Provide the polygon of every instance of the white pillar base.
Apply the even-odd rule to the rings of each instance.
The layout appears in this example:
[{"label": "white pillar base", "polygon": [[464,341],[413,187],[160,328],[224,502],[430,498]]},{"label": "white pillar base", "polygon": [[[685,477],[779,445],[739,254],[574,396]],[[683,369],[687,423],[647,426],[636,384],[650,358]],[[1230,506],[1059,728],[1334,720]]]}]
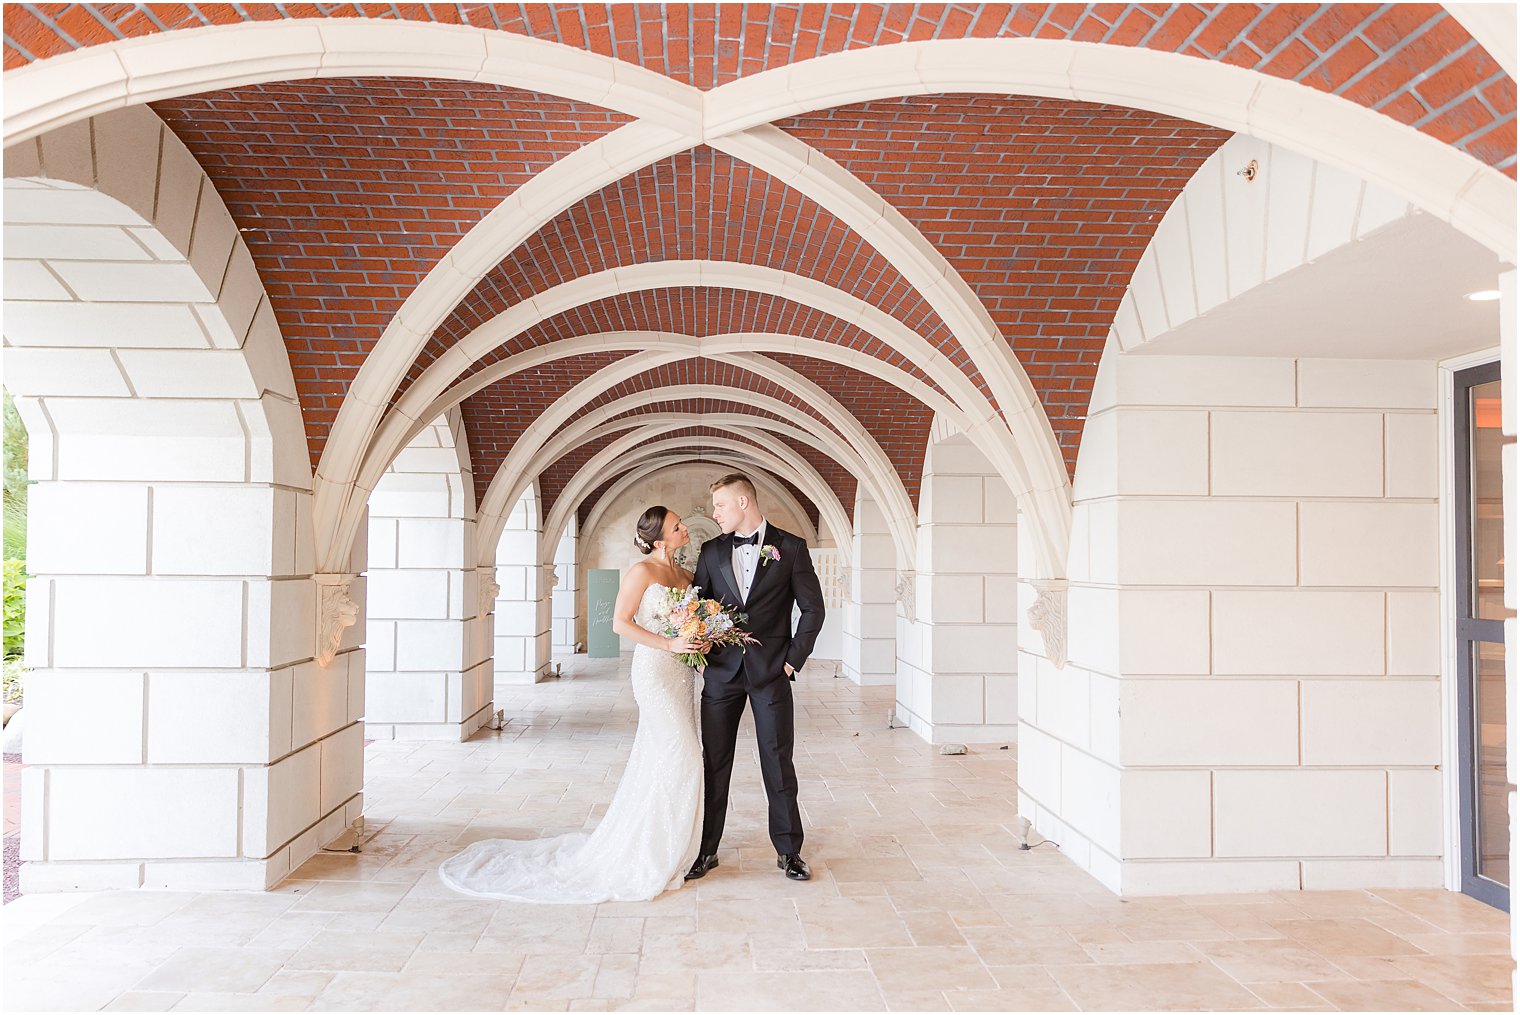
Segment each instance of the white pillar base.
[{"label": "white pillar base", "polygon": [[363,793],[351,797],[268,858],[111,860],[107,861],[29,861],[20,868],[20,887],[23,894],[96,891],[139,888],[196,891],[265,891],[275,887],[325,846],[347,835],[363,812]]}]

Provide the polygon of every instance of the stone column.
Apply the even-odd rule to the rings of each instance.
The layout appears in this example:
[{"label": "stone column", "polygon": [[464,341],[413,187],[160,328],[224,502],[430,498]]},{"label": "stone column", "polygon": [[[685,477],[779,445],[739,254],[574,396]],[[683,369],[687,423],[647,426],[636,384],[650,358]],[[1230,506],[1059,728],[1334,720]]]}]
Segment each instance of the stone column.
[{"label": "stone column", "polygon": [[574,653],[579,640],[577,635],[578,521],[572,516],[560,541],[554,559],[555,584],[551,593],[552,654],[556,656],[566,656]]},{"label": "stone column", "polygon": [[1123,894],[1441,885],[1442,881],[1438,457],[1436,364],[1400,361],[1110,355],[1099,373],[1077,470],[1068,599],[1070,663],[1058,669],[1031,637],[1021,662],[1020,809],[1080,864]]},{"label": "stone column", "polygon": [[489,610],[495,595],[483,599],[481,586],[491,578],[477,574],[472,481],[465,442],[454,435],[462,426],[457,410],[421,431],[393,462],[370,497],[369,622],[366,729],[371,738],[466,739],[489,718],[493,695]]},{"label": "stone column", "polygon": [[6,379],[32,436],[27,661],[23,891],[137,887],[264,889],[271,886],[350,825],[361,813],[365,546],[361,537],[342,574],[314,575],[310,461],[296,393],[278,326],[235,224],[194,159],[147,107],[134,107],[62,129],[6,151]]},{"label": "stone column", "polygon": [[869,685],[893,684],[896,679],[897,662],[896,641],[896,549],[880,507],[864,492],[857,494],[854,516],[852,563],[846,586],[847,597],[844,609],[842,673],[857,684]]},{"label": "stone column", "polygon": [[928,453],[921,497],[916,570],[898,572],[898,718],[932,743],[1011,741],[1017,739],[1017,509],[1015,499],[985,457],[961,434],[952,434],[932,442]]},{"label": "stone column", "polygon": [[515,505],[505,524],[497,549],[497,578],[500,588],[495,606],[495,681],[504,684],[530,684],[542,681],[552,671],[551,648],[553,635],[550,590],[555,577],[550,566],[539,560],[541,528],[537,498],[531,489]]}]

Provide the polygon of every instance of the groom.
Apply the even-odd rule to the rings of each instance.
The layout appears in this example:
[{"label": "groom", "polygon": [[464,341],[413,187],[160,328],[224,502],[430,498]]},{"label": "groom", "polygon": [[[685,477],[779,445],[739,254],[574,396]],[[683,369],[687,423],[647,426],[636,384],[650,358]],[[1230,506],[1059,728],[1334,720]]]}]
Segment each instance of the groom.
[{"label": "groom", "polygon": [[[701,714],[705,775],[705,810],[700,852],[686,878],[693,881],[718,866],[717,852],[725,821],[738,729],[746,700],[751,705],[769,809],[769,833],[778,855],[778,866],[792,880],[809,880],[810,870],[800,853],[803,837],[793,762],[794,718],[790,683],[811,654],[824,620],[823,595],[804,539],[767,524],[759,506],[754,485],[744,474],[732,473],[712,484],[713,519],[725,533],[703,545],[693,581],[709,596],[748,614],[747,629],[761,644],[711,649],[704,675]],[[790,628],[794,603],[802,611],[795,635]]]}]

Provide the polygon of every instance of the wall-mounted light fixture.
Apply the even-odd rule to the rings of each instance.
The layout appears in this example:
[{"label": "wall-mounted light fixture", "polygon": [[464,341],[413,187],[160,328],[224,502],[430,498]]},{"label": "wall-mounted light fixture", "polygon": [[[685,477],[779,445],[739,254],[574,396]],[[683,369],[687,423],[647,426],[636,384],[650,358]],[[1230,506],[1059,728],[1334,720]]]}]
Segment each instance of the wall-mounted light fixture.
[{"label": "wall-mounted light fixture", "polygon": [[1477,302],[1488,302],[1497,300],[1501,298],[1500,290],[1480,290],[1467,294],[1465,298],[1470,301]]}]

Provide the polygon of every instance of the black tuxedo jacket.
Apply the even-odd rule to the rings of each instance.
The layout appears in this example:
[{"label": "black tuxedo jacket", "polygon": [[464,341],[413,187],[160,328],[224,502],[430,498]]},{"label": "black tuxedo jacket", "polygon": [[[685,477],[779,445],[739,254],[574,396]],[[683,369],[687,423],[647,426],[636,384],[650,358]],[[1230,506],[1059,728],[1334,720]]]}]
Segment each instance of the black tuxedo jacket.
[{"label": "black tuxedo jacket", "polygon": [[[707,541],[702,548],[694,578],[704,595],[749,615],[745,629],[760,641],[760,645],[719,647],[709,652],[704,679],[730,682],[743,672],[750,687],[761,687],[785,676],[784,663],[800,670],[811,654],[824,621],[825,609],[822,591],[805,541],[767,522],[763,542],[776,547],[781,559],[758,565],[747,600],[742,597],[733,565],[733,537],[728,533]],[[794,603],[802,611],[795,635],[790,628]]]}]

